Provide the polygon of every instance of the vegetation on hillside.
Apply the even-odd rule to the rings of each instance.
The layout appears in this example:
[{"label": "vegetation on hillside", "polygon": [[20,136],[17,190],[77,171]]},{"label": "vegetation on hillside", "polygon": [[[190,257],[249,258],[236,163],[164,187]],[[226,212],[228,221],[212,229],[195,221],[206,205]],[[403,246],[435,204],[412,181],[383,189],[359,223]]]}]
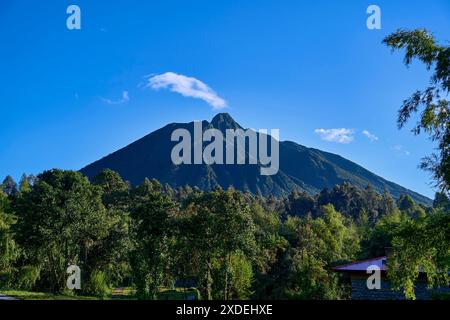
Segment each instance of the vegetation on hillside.
[{"label": "vegetation on hillside", "polygon": [[[185,187],[173,189],[154,180],[146,180],[137,187],[132,187],[113,171],[105,170],[90,181],[79,172],[51,170],[32,178],[23,177],[19,187],[8,177],[0,195],[0,287],[10,289],[61,294],[66,291],[66,267],[71,264],[79,265],[82,271],[82,289],[75,294],[83,296],[110,297],[114,287],[133,287],[138,299],[162,299],[161,288],[166,288],[166,292],[177,292],[177,288],[193,287],[199,289],[196,298],[209,299],[344,299],[350,296],[347,279],[331,270],[335,265],[356,259],[383,255],[386,247],[401,246],[405,228],[432,228],[443,211],[448,212],[450,202],[445,194],[437,194],[434,208],[416,204],[409,195],[403,196],[396,202],[387,191],[380,195],[370,186],[362,190],[348,184],[339,185],[330,190],[325,190],[313,197],[306,193],[295,191],[285,198],[255,196],[232,189],[203,192],[195,188]],[[440,235],[435,235],[435,243],[441,243]]]}]

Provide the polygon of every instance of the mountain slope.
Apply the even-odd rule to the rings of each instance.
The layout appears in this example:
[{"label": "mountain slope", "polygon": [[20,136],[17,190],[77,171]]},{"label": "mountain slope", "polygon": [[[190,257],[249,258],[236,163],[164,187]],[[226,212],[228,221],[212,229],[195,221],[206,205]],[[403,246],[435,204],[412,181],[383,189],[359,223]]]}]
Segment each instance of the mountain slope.
[{"label": "mountain slope", "polygon": [[[104,169],[108,168],[119,172],[124,179],[135,185],[139,184],[146,178],[154,178],[173,187],[188,185],[195,186],[205,190],[209,190],[217,186],[225,188],[233,186],[237,189],[254,193],[281,195],[286,195],[295,188],[314,194],[325,188],[331,188],[338,184],[348,182],[363,189],[370,183],[377,192],[383,192],[385,188],[396,198],[403,194],[409,194],[417,203],[430,204],[431,200],[426,197],[380,177],[341,156],[310,148],[288,141],[280,142],[279,146],[280,158],[280,168],[277,174],[273,176],[260,176],[260,165],[204,165],[181,165],[177,166],[172,163],[171,154],[172,149],[178,142],[171,142],[171,134],[176,129],[187,129],[193,137],[194,123],[190,123],[172,123],[101,159],[81,169],[82,173],[91,178]],[[232,119],[230,115],[221,113],[214,117],[211,122],[202,121],[203,130],[214,127],[224,133],[226,129],[238,129],[242,127]]]}]

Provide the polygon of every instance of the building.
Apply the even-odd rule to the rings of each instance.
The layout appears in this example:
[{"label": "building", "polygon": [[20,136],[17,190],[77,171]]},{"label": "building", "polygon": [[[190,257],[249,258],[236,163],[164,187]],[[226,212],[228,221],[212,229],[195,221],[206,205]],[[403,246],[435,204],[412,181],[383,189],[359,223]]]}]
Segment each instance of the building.
[{"label": "building", "polygon": [[[336,267],[332,270],[349,275],[351,282],[352,293],[351,295],[353,300],[404,300],[405,298],[404,294],[400,291],[392,290],[390,283],[386,275],[387,269],[386,256],[376,258],[358,261]],[[450,294],[450,286],[430,289],[428,287],[425,273],[420,273],[419,277],[415,285],[415,291],[416,299],[421,300],[431,300],[435,295],[444,294]],[[369,267],[379,268],[381,277],[380,285],[380,289],[369,289],[367,283],[368,278],[374,273],[372,272],[368,272]]]}]

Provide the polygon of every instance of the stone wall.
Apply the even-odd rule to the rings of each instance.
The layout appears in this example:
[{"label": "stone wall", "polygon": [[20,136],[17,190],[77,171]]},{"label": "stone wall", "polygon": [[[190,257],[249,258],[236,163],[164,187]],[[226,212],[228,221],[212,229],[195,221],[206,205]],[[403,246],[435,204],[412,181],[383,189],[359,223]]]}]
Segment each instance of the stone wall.
[{"label": "stone wall", "polygon": [[[403,293],[399,291],[392,290],[390,285],[388,281],[384,279],[381,282],[381,289],[377,290],[368,290],[366,283],[366,279],[356,278],[352,277],[352,300],[404,300],[405,298]],[[428,290],[426,282],[422,281],[416,283],[415,292],[417,300],[430,300],[435,293],[450,293],[450,287],[446,287],[429,289]]]}]

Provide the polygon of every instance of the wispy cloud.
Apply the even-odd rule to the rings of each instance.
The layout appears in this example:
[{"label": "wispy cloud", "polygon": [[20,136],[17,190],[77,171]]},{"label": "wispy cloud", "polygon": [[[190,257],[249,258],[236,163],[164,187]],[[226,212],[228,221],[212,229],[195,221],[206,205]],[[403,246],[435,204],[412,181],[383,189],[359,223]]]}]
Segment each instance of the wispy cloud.
[{"label": "wispy cloud", "polygon": [[102,98],[102,101],[107,104],[112,105],[118,105],[126,103],[130,101],[130,99],[128,91],[123,91],[122,94],[122,98],[118,100],[113,100],[105,98]]},{"label": "wispy cloud", "polygon": [[363,130],[365,131],[362,131],[362,134],[368,138],[371,142],[377,141],[380,139],[377,136],[371,133],[367,130]]},{"label": "wispy cloud", "polygon": [[342,128],[338,128],[340,129],[316,129],[315,132],[317,134],[324,140],[326,141],[340,143],[347,144],[353,141],[354,139],[354,130],[350,129]]},{"label": "wispy cloud", "polygon": [[170,91],[178,93],[186,97],[190,97],[203,100],[213,107],[213,109],[221,109],[227,107],[226,101],[217,95],[216,92],[207,85],[198,79],[171,72],[167,72],[159,75],[148,76],[148,80],[147,87],[157,90],[160,89],[169,89]]},{"label": "wispy cloud", "polygon": [[407,150],[401,145],[395,145],[393,148],[393,149],[397,154],[402,155],[409,156],[411,153]]}]

